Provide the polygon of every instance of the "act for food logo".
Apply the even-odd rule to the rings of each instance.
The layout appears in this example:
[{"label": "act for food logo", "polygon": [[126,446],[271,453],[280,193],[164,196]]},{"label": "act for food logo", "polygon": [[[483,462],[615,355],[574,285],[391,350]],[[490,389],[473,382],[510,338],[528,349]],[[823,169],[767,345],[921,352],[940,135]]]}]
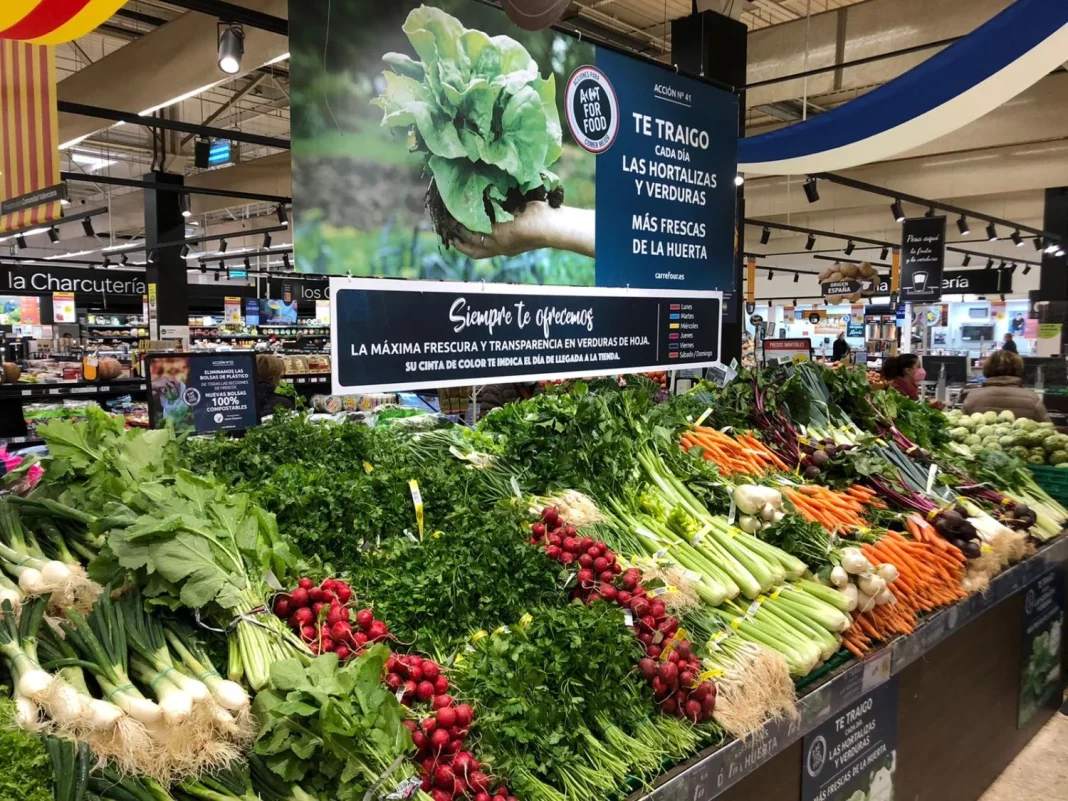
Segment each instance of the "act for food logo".
[{"label": "act for food logo", "polygon": [[585,66],[576,70],[568,80],[566,98],[566,111],[569,128],[575,141],[587,151],[597,154],[605,152],[614,142],[618,133],[620,121],[617,96],[607,76],[595,67]]}]

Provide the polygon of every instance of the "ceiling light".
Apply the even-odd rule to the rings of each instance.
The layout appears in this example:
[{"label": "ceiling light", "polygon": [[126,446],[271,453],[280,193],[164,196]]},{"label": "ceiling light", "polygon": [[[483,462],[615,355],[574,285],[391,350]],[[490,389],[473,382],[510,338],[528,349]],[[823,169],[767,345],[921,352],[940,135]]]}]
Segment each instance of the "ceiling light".
[{"label": "ceiling light", "polygon": [[768,279],[769,281],[773,279],[774,275],[774,271],[769,269],[768,274]]},{"label": "ceiling light", "polygon": [[971,255],[969,254],[965,254],[963,259],[962,262],[962,266],[966,267],[969,266],[971,259]]},{"label": "ceiling light", "polygon": [[28,246],[25,238],[22,234],[18,234],[15,239],[17,248],[20,250],[26,249]]},{"label": "ceiling light", "polygon": [[207,270],[206,264],[203,260],[200,263],[200,271],[202,274],[206,274]]},{"label": "ceiling light", "polygon": [[1006,263],[1003,259],[998,265],[1000,270],[1004,270],[1006,266]]},{"label": "ceiling light", "polygon": [[896,199],[891,205],[891,209],[895,219],[899,223],[904,221],[905,217],[902,204],[899,199]]},{"label": "ceiling light", "polygon": [[225,239],[221,239],[219,248],[218,253],[225,253],[227,249],[227,242]]},{"label": "ceiling light", "polygon": [[1031,266],[1032,265],[1029,264],[1025,265],[1023,271],[1022,270],[1023,275],[1028,275],[1031,270]]},{"label": "ceiling light", "polygon": [[1053,254],[1056,257],[1065,257],[1065,251],[1061,245],[1058,245],[1056,249]]},{"label": "ceiling light", "polygon": [[233,23],[221,23],[219,27],[218,46],[217,45],[218,65],[220,70],[229,75],[235,75],[241,70],[241,61],[244,51],[244,43],[245,35],[241,25]]},{"label": "ceiling light", "polygon": [[289,223],[284,205],[279,204],[276,209],[276,213],[280,224],[287,227]]},{"label": "ceiling light", "polygon": [[121,265],[125,266],[129,263],[129,259],[127,255],[128,254],[123,253],[120,260]]},{"label": "ceiling light", "polygon": [[246,271],[250,270],[251,268],[250,260],[248,256],[246,256],[243,261]]},{"label": "ceiling light", "polygon": [[272,240],[269,232],[266,232],[264,235],[262,247],[264,249],[269,249],[271,246],[271,242]]},{"label": "ceiling light", "polygon": [[989,222],[986,228],[987,237],[989,241],[996,241],[998,238],[997,229],[993,222]]},{"label": "ceiling light", "polygon": [[806,242],[805,249],[811,251],[814,247],[816,243],[816,239],[815,234],[809,233],[808,238]]},{"label": "ceiling light", "polygon": [[957,221],[957,225],[959,232],[962,236],[968,236],[970,233],[970,229],[966,217],[962,214]]},{"label": "ceiling light", "polygon": [[794,275],[793,280],[794,284],[799,282],[799,273],[795,272]]},{"label": "ceiling light", "polygon": [[181,258],[184,259],[188,258],[190,251],[189,244],[183,244],[181,251]]},{"label": "ceiling light", "polygon": [[1055,242],[1050,242],[1045,248],[1045,253],[1049,254],[1053,254],[1057,249],[1059,245]]},{"label": "ceiling light", "polygon": [[1000,295],[1000,299],[1003,303],[1006,299],[1006,295],[1003,293],[1001,293]]},{"label": "ceiling light", "polygon": [[886,261],[889,254],[889,247],[883,247],[880,257],[880,261]]},{"label": "ceiling light", "polygon": [[1011,240],[1014,242],[1015,246],[1019,247],[1023,245],[1023,240],[1020,233],[1019,229],[1016,229],[1010,236]]},{"label": "ceiling light", "polygon": [[188,218],[191,216],[190,203],[190,199],[188,195],[180,193],[179,198],[181,213],[184,218]]},{"label": "ceiling light", "polygon": [[219,282],[221,273],[217,270],[214,275],[214,280],[215,282]]},{"label": "ceiling light", "polygon": [[291,270],[291,266],[288,253],[283,253],[283,265],[285,270]]},{"label": "ceiling light", "polygon": [[226,268],[224,260],[220,259],[218,265],[219,263],[219,270],[225,270]]},{"label": "ceiling light", "polygon": [[60,238],[58,232],[57,228],[54,226],[48,229],[48,235],[50,242],[54,244],[58,243]]},{"label": "ceiling light", "polygon": [[809,177],[803,185],[803,188],[806,196],[809,203],[817,202],[820,198],[817,186],[817,181],[815,177]]},{"label": "ceiling light", "polygon": [[82,227],[84,232],[87,237],[95,237],[96,235],[93,226],[92,221],[90,217],[86,217],[86,218],[82,220]]},{"label": "ceiling light", "polygon": [[1035,237],[1033,240],[1034,250],[1038,251],[1042,250],[1044,245],[1044,241],[1043,237]]},{"label": "ceiling light", "polygon": [[71,200],[68,198],[63,198],[60,200],[61,206],[68,206],[71,204]]},{"label": "ceiling light", "polygon": [[796,298],[792,300],[792,304],[795,306],[799,305],[798,304],[798,302]]},{"label": "ceiling light", "polygon": [[936,212],[935,211],[934,207],[929,207],[927,211],[926,213],[925,211],[925,217],[930,218],[934,217]]},{"label": "ceiling light", "polygon": [[992,269],[994,264],[994,260],[992,258],[988,258],[987,265],[986,263],[986,267],[987,271]]},{"label": "ceiling light", "polygon": [[155,263],[157,258],[157,254],[155,250],[149,250],[147,256],[147,263]]},{"label": "ceiling light", "polygon": [[764,227],[761,234],[760,241],[761,245],[766,245],[770,240],[771,232],[768,227]]},{"label": "ceiling light", "polygon": [[744,178],[741,174],[737,174],[734,179],[735,186],[742,186],[744,182]]},{"label": "ceiling light", "polygon": [[855,243],[851,240],[849,240],[844,250],[844,254],[848,255],[852,254],[855,248]]}]

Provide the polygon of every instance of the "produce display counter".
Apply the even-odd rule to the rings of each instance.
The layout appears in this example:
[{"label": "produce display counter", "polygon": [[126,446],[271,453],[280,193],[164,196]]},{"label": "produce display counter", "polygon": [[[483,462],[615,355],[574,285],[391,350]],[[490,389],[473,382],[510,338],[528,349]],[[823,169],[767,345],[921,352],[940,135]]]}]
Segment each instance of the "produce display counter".
[{"label": "produce display counter", "polygon": [[1061,537],[993,579],[985,593],[975,593],[959,603],[929,616],[910,636],[901,637],[859,661],[850,662],[829,674],[798,698],[799,719],[769,721],[758,734],[744,742],[737,740],[699,755],[665,774],[650,791],[632,794],[629,801],[703,801],[720,796],[730,801],[762,797],[785,801],[801,797],[802,738],[893,677],[898,677],[899,730],[896,798],[972,801],[992,782],[1053,712],[1041,709],[1027,725],[1017,730],[1017,700],[1019,693],[1021,620],[1025,589],[1045,573],[1068,564],[1068,537]]}]

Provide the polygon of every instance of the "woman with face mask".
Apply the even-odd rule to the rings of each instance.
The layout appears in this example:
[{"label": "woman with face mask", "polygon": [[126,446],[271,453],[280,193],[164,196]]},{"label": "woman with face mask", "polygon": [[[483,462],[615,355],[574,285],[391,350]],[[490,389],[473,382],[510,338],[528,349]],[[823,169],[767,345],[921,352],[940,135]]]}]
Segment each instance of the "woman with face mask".
[{"label": "woman with face mask", "polygon": [[920,384],[926,377],[926,372],[922,366],[919,357],[914,354],[903,354],[899,356],[890,356],[883,359],[882,376],[890,385],[894,389],[913,400],[920,400]]}]

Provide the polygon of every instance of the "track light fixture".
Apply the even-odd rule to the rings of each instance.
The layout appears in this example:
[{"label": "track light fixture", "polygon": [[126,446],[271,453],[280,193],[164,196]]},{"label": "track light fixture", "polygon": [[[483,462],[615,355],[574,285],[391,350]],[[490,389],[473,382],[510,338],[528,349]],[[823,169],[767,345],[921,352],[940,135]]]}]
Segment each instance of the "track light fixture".
[{"label": "track light fixture", "polygon": [[288,253],[283,253],[283,266],[286,271],[291,270],[291,265]]},{"label": "track light fixture", "polygon": [[737,174],[734,179],[735,186],[742,186],[744,183],[744,178],[741,174]]},{"label": "track light fixture", "polygon": [[289,223],[285,207],[281,204],[279,204],[276,209],[276,212],[280,225],[287,226]]},{"label": "track light fixture", "polygon": [[1006,295],[1003,293],[1001,293],[999,297],[1001,302],[1005,302],[1006,298]]},{"label": "track light fixture", "polygon": [[218,26],[217,62],[220,70],[229,75],[236,75],[241,70],[241,61],[244,51],[244,45],[245,35],[241,24],[221,22]]},{"label": "track light fixture", "polygon": [[852,254],[855,248],[855,243],[851,240],[849,240],[844,250],[845,255],[849,255]]},{"label": "track light fixture", "polygon": [[1023,245],[1023,240],[1020,233],[1019,229],[1016,229],[1010,236],[1011,239],[1017,248]]},{"label": "track light fixture", "polygon": [[181,259],[187,259],[190,253],[190,249],[188,244],[183,244],[181,251]]},{"label": "track light fixture", "polygon": [[986,230],[988,241],[995,241],[998,239],[998,235],[996,227],[993,222],[987,224]]},{"label": "track light fixture", "polygon": [[1065,251],[1062,245],[1058,245],[1055,250],[1053,254],[1056,257],[1060,258],[1065,256]]},{"label": "track light fixture", "polygon": [[798,304],[798,302],[796,298],[792,300],[792,305],[796,307]]},{"label": "track light fixture", "polygon": [[799,273],[795,272],[794,275],[793,280],[794,284],[799,282]]},{"label": "track light fixture", "polygon": [[764,245],[768,244],[770,240],[771,232],[767,226],[762,229],[760,240],[760,244]]},{"label": "track light fixture", "polygon": [[203,260],[202,262],[201,260],[199,269],[202,274],[206,274],[207,270],[206,264]]},{"label": "track light fixture", "polygon": [[929,207],[927,211],[925,213],[925,217],[930,218],[934,217],[936,213],[934,207]]},{"label": "track light fixture", "polygon": [[1025,265],[1023,271],[1022,270],[1023,275],[1028,275],[1031,270],[1031,266],[1032,265],[1029,264]]},{"label": "track light fixture", "polygon": [[774,276],[774,271],[772,270],[768,270],[768,281],[773,280]]},{"label": "track light fixture", "polygon": [[87,237],[95,237],[96,235],[92,222],[91,218],[88,217],[82,220],[82,227],[84,232]]},{"label": "track light fixture", "polygon": [[270,233],[266,232],[263,238],[262,249],[270,249],[272,240]]},{"label": "track light fixture", "polygon": [[889,247],[883,247],[880,257],[880,261],[886,261],[888,257],[889,253]]},{"label": "track light fixture", "polygon": [[220,259],[218,263],[219,267],[219,270],[225,270],[226,266],[224,260]]},{"label": "track light fixture", "polygon": [[1040,236],[1033,239],[1033,246],[1036,251],[1041,251],[1044,246],[1044,238]]},{"label": "track light fixture", "polygon": [[959,233],[963,236],[967,236],[970,234],[970,230],[968,222],[965,216],[962,214],[957,221],[957,225]]},{"label": "track light fixture", "polygon": [[228,245],[226,239],[220,239],[219,253],[225,253],[227,249]]},{"label": "track light fixture", "polygon": [[1056,252],[1058,245],[1056,242],[1051,242],[1046,245],[1044,252],[1048,254],[1052,254]]},{"label": "track light fixture", "polygon": [[905,217],[902,204],[899,199],[895,199],[891,206],[892,212],[896,221],[900,223],[904,221]]},{"label": "track light fixture", "polygon": [[129,261],[128,255],[124,253],[123,253],[120,260],[120,264],[124,266],[128,265]]},{"label": "track light fixture", "polygon": [[246,271],[250,270],[251,269],[250,258],[246,255],[243,260],[243,263]]},{"label": "track light fixture", "polygon": [[817,179],[814,177],[809,177],[803,185],[804,192],[809,203],[816,203],[820,198],[817,185]]},{"label": "track light fixture", "polygon": [[971,259],[971,254],[965,254],[962,262],[962,266],[965,267],[969,266]]},{"label": "track light fixture", "polygon": [[147,263],[155,263],[157,255],[155,250],[150,250],[147,255]]},{"label": "track light fixture", "polygon": [[184,218],[187,218],[191,216],[190,203],[190,197],[186,194],[179,194],[179,202],[181,213]]},{"label": "track light fixture", "polygon": [[19,250],[25,250],[28,246],[25,238],[21,233],[15,237],[16,245]]},{"label": "track light fixture", "polygon": [[110,268],[112,263],[109,257],[105,256],[103,263],[103,267],[104,269],[108,269]]},{"label": "track light fixture", "polygon": [[1014,275],[1017,269],[1017,265],[1014,261],[1010,266],[1009,273]]},{"label": "track light fixture", "polygon": [[54,244],[58,243],[60,238],[58,233],[58,229],[54,226],[49,228],[47,233],[50,241],[53,245]]},{"label": "track light fixture", "polygon": [[221,273],[217,270],[214,275],[214,281],[219,283],[220,279]]},{"label": "track light fixture", "polygon": [[805,247],[805,249],[811,251],[814,247],[816,243],[816,238],[814,234],[810,233],[808,236]]},{"label": "track light fixture", "polygon": [[999,264],[999,270],[1004,270],[1006,266],[1006,263],[1003,259]]},{"label": "track light fixture", "polygon": [[994,264],[994,260],[992,258],[988,258],[987,265],[986,263],[986,267],[987,271],[992,269]]}]

